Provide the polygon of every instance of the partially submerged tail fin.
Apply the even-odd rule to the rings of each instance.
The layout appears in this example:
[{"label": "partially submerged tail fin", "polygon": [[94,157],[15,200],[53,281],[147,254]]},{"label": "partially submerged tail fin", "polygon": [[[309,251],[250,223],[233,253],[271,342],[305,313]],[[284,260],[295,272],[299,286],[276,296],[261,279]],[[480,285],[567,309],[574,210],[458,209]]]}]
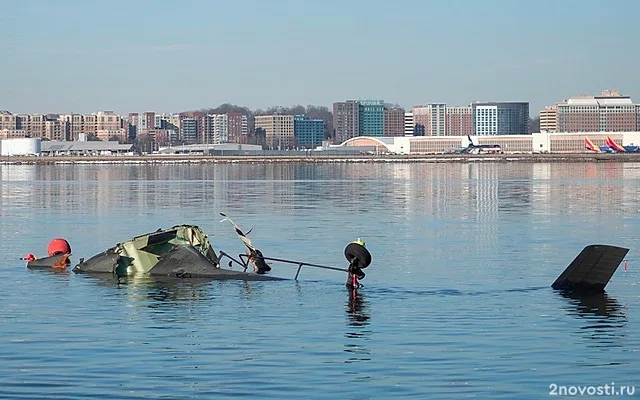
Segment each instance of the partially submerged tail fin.
[{"label": "partially submerged tail fin", "polygon": [[610,245],[593,244],[585,247],[581,252],[552,284],[552,288],[564,290],[576,290],[595,291],[602,292],[607,284],[626,255],[629,249]]}]

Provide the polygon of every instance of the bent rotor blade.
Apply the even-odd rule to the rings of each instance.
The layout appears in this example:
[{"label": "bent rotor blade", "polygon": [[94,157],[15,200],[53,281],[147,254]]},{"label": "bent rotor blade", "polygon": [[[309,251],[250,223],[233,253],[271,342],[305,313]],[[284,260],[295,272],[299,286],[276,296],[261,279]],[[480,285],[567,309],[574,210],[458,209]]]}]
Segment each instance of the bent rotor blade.
[{"label": "bent rotor blade", "polygon": [[252,251],[256,251],[257,249],[253,246],[251,241],[246,235],[226,214],[222,213],[219,214],[225,218],[220,222],[226,221],[230,222],[233,226],[235,230],[235,231],[241,239],[247,248]]}]

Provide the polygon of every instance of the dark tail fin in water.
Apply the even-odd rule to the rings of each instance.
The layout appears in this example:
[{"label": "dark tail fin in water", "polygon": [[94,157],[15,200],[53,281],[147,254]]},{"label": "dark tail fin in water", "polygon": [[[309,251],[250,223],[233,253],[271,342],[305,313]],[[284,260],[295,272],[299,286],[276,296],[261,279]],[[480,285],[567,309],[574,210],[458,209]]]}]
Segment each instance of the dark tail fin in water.
[{"label": "dark tail fin in water", "polygon": [[602,292],[630,249],[615,246],[596,244],[592,244],[585,247],[571,263],[553,283],[551,288],[565,290]]}]

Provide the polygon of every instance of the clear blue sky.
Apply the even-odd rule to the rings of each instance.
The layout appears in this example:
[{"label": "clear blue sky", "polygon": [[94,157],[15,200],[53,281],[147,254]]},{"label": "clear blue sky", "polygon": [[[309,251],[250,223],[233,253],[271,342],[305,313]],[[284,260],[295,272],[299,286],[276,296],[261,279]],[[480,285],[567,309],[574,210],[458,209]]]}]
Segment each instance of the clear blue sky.
[{"label": "clear blue sky", "polygon": [[532,116],[542,107],[576,94],[598,94],[602,89],[618,89],[640,103],[640,21],[640,0],[442,0],[438,1],[420,0],[244,0],[232,1],[202,0],[0,0],[0,108],[16,112],[90,113],[99,110],[172,112],[216,106],[224,101],[259,109],[277,105],[313,104],[330,106],[336,100],[378,98],[407,107],[432,101],[464,106],[472,101],[530,101]]}]

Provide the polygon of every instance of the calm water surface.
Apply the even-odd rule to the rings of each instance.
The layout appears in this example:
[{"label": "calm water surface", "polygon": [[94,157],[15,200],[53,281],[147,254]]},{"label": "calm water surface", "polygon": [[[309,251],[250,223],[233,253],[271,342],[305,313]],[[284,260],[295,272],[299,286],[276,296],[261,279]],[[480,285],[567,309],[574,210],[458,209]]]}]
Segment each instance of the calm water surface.
[{"label": "calm water surface", "polygon": [[[464,398],[545,398],[553,385],[636,385],[640,393],[640,243],[640,163],[595,163],[591,164],[438,164],[232,165],[0,165],[0,266],[4,273],[0,294],[0,397],[15,399],[174,399],[248,397],[277,399]],[[49,239],[60,236],[71,241],[74,263],[135,235],[181,223],[195,223],[212,236],[215,249],[237,254],[244,250],[228,223],[220,222],[222,211],[246,229],[254,228],[250,236],[265,255],[345,267],[342,251],[349,241],[362,236],[375,259],[355,299],[345,288],[342,272],[303,269],[299,281],[263,282],[157,281],[142,277],[117,281],[111,278],[27,270],[19,258],[30,252],[44,256]],[[630,247],[627,272],[621,265],[602,297],[566,298],[548,286],[587,243],[615,244]],[[274,264],[274,275],[293,278],[296,267]]]}]

